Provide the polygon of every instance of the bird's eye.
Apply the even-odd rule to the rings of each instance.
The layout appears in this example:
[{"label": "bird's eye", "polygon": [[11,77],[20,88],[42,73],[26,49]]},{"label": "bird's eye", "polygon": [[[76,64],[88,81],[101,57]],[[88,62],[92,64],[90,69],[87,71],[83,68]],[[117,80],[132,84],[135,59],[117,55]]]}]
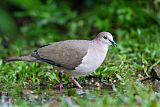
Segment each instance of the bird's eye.
[{"label": "bird's eye", "polygon": [[105,39],[107,39],[107,37],[102,37]]}]

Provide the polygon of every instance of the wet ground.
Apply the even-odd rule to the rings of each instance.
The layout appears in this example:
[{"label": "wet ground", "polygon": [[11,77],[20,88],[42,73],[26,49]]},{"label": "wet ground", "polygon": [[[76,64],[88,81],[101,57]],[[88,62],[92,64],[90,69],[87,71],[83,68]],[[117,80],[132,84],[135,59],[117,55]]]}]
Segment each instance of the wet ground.
[{"label": "wet ground", "polygon": [[[64,87],[63,93],[60,93],[59,89],[53,89],[53,86],[52,88],[43,86],[44,87],[37,87],[33,86],[26,88],[19,90],[21,89],[13,89],[15,88],[5,91],[0,91],[1,98],[0,99],[0,107],[12,107],[16,106],[19,107],[32,106],[55,107],[59,107],[63,102],[66,106],[70,107],[71,106],[78,107],[78,105],[77,101],[80,99],[93,101],[96,99],[94,98],[102,97],[109,94],[111,97],[115,94],[117,90],[115,85],[107,83],[107,81],[100,82],[100,79],[96,78],[91,78],[84,82],[84,80],[81,84],[84,86],[83,89],[74,88],[76,87],[72,84],[64,84],[65,89]],[[137,80],[140,80],[145,86],[150,85],[152,88],[154,92],[160,92],[160,70],[160,66],[157,66],[153,68],[151,72],[151,76],[147,76],[143,78],[137,78]],[[137,96],[135,96],[136,99],[138,103],[140,102],[140,98]],[[75,97],[75,99],[72,98]]]},{"label": "wet ground", "polygon": [[93,99],[96,97],[98,97],[102,96],[106,93],[113,93],[113,91],[109,89],[101,89],[98,87],[91,88],[87,87],[86,87],[82,89],[72,88],[68,89],[64,89],[62,94],[60,93],[58,89],[54,90],[48,89],[41,89],[33,90],[25,89],[21,92],[14,95],[9,95],[10,92],[1,92],[1,98],[0,107],[12,107],[16,105],[22,106],[26,105],[31,106],[39,105],[47,107],[49,106],[53,106],[54,104],[54,107],[59,106],[60,101],[61,103],[62,96],[67,106],[71,106],[76,105],[76,101],[75,103],[71,98],[71,96],[77,96],[81,98],[88,98],[92,100]]},{"label": "wet ground", "polygon": [[[108,94],[112,96],[116,90],[116,88],[114,85],[108,84],[103,84],[95,83],[94,87],[92,86],[85,87],[82,89],[72,88],[64,89],[62,94],[60,93],[58,89],[45,88],[43,89],[38,88],[36,89],[24,89],[20,91],[17,91],[13,89],[13,90],[6,92],[1,92],[1,96],[0,107],[10,107],[19,106],[17,107],[26,106],[35,106],[52,107],[59,107],[60,103],[62,103],[62,99],[66,106],[70,107],[71,106],[78,107],[77,102],[78,101],[71,98],[74,96],[78,97],[77,98],[93,100],[97,97],[105,96],[103,95]],[[145,78],[141,81],[146,85],[150,84],[152,87],[154,91],[159,92],[160,90],[160,83],[158,80],[154,80],[151,78]],[[15,92],[10,92],[13,91]]]}]

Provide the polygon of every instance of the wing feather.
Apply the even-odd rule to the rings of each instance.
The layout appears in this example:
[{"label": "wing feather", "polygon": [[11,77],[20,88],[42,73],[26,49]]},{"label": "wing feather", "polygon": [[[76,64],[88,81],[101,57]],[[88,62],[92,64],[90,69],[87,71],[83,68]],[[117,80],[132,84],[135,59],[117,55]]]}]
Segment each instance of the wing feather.
[{"label": "wing feather", "polygon": [[37,52],[40,57],[40,58],[54,62],[56,63],[53,65],[60,65],[62,67],[69,69],[73,69],[78,66],[78,65],[82,63],[81,62],[84,56],[87,54],[89,45],[90,43],[90,41],[84,40],[70,40],[66,41],[63,41],[54,43],[47,46],[42,47],[37,50]]}]

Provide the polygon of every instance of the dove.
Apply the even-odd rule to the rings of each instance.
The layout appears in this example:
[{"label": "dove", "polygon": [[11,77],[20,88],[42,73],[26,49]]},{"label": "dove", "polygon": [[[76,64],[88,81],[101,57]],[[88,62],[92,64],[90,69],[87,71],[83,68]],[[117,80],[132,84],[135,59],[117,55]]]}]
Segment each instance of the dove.
[{"label": "dove", "polygon": [[68,40],[52,43],[48,45],[43,46],[39,48],[31,53],[30,54],[18,57],[14,57],[6,59],[6,62],[15,61],[21,61],[38,62],[42,62],[47,63],[54,66],[54,68],[58,71],[58,75],[60,80],[60,86],[59,84],[60,92],[62,92],[63,86],[62,77],[62,73],[66,75],[71,79],[74,84],[80,88],[82,88],[80,84],[77,82],[75,78],[82,76],[85,76],[95,71],[103,62],[104,61],[107,54],[108,49],[110,45],[117,46],[116,42],[114,41],[111,33],[107,32],[101,32],[92,40]]}]

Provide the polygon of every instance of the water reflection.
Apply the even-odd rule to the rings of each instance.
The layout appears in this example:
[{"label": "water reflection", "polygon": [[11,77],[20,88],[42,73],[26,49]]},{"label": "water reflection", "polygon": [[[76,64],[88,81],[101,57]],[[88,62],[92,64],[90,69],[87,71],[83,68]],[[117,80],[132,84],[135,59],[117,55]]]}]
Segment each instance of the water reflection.
[{"label": "water reflection", "polygon": [[1,100],[0,107],[13,107],[12,100],[12,98],[5,93],[2,93],[1,98]]},{"label": "water reflection", "polygon": [[[0,107],[6,107],[21,106],[32,106],[43,105],[45,107],[49,107],[54,105],[54,107],[58,107],[62,101],[62,98],[65,105],[69,106],[78,107],[77,103],[74,98],[74,97],[78,97],[80,98],[94,100],[96,96],[100,96],[105,94],[107,92],[108,94],[109,90],[108,89],[106,90],[105,88],[105,90],[97,88],[96,88],[87,87],[82,89],[72,88],[64,89],[64,90],[63,94],[60,94],[59,90],[49,89],[25,89],[16,93],[15,91],[13,92],[14,94],[10,96],[10,93],[8,96],[8,93],[4,93],[4,91],[1,95],[1,98]],[[16,94],[16,98],[15,96]],[[11,94],[11,91],[10,92]]]}]

